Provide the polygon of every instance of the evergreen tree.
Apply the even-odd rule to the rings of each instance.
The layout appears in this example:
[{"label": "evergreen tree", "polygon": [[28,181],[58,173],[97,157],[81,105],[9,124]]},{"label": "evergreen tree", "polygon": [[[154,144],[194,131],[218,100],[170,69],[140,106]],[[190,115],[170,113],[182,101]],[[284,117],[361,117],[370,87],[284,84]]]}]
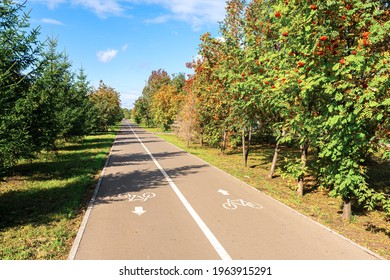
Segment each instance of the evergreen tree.
[{"label": "evergreen tree", "polygon": [[29,100],[32,105],[30,130],[35,146],[39,152],[41,149],[56,150],[56,141],[70,135],[72,128],[74,119],[72,115],[72,105],[74,90],[73,84],[74,82],[74,75],[70,70],[71,65],[67,57],[64,53],[57,53],[56,47],[58,43],[56,39],[50,39],[48,42],[48,48],[44,54],[39,74],[36,80],[30,89]]},{"label": "evergreen tree", "polygon": [[3,174],[6,169],[10,167],[19,159],[31,155],[31,137],[28,133],[27,127],[28,123],[25,104],[25,100],[30,83],[34,76],[34,72],[41,45],[37,38],[39,34],[39,28],[30,30],[29,19],[29,15],[23,12],[24,4],[15,3],[12,1],[5,0],[0,2],[0,174]]},{"label": "evergreen tree", "polygon": [[86,74],[84,68],[81,68],[76,78],[76,81],[74,85],[74,94],[72,103],[74,107],[74,115],[73,130],[70,136],[73,137],[78,137],[86,135],[93,131],[93,121],[94,117],[93,106],[88,97],[92,90]]}]

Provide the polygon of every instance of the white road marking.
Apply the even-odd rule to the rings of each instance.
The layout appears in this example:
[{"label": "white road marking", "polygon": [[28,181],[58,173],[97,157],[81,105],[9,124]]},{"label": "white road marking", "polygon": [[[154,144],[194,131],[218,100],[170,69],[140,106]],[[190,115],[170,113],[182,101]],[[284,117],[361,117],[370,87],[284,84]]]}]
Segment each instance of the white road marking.
[{"label": "white road marking", "polygon": [[217,191],[219,192],[217,193],[220,193],[225,196],[229,196],[229,192],[221,189]]},{"label": "white road marking", "polygon": [[145,213],[147,212],[145,211],[144,211],[143,207],[135,207],[135,210],[131,212],[133,212],[133,213],[138,215],[139,216],[140,216]]},{"label": "white road marking", "polygon": [[126,121],[127,124],[133,133],[145,150],[149,155],[155,164],[164,176],[166,180],[169,184],[184,206],[195,221],[201,230],[214,248],[222,260],[233,260],[228,253],[222,245],[196,212],[181,192],[173,181],[166,172],[161,166],[158,162],[153,155],[143,143],[142,141],[135,132],[130,124]]},{"label": "white road marking", "polygon": [[145,193],[142,195],[134,195],[128,194],[128,200],[132,202],[136,201],[145,202],[149,199],[156,197],[156,194],[152,193],[148,192],[150,193]]},{"label": "white road marking", "polygon": [[236,200],[227,199],[227,202],[223,204],[223,207],[226,209],[230,210],[234,210],[238,208],[238,206],[249,207],[255,209],[261,209],[265,208],[261,205],[257,203],[249,202],[246,201],[241,199],[234,199]]}]

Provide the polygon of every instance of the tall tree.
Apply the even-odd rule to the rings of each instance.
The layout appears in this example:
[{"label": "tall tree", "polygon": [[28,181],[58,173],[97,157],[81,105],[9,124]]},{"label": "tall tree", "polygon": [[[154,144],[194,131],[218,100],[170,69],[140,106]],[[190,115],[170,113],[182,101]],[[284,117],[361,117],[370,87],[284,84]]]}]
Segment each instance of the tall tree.
[{"label": "tall tree", "polygon": [[92,120],[94,119],[92,110],[93,110],[92,104],[88,98],[88,96],[91,91],[92,90],[84,70],[85,69],[81,68],[78,73],[76,77],[72,87],[66,100],[66,104],[68,109],[66,121],[67,125],[67,129],[64,134],[65,138],[70,139],[84,136],[92,131]]},{"label": "tall tree", "polygon": [[182,90],[173,84],[168,85],[163,85],[153,96],[152,100],[150,104],[152,108],[154,122],[162,127],[164,131],[168,131],[173,123],[175,119],[182,101],[183,99],[183,95]]},{"label": "tall tree", "polygon": [[331,188],[331,194],[335,196],[341,196],[344,202],[343,215],[344,219],[350,219],[352,202],[361,203],[370,209],[379,204],[390,211],[390,203],[385,194],[376,192],[366,183],[367,171],[365,162],[367,158],[375,149],[377,145],[376,139],[386,139],[385,131],[389,129],[388,124],[390,108],[390,63],[390,54],[389,50],[390,42],[390,9],[388,1],[355,1],[338,1],[334,3],[325,3],[312,10],[317,24],[321,26],[318,44],[316,48],[318,61],[327,65],[326,74],[321,76],[326,82],[323,86],[323,98],[326,102],[320,115],[322,119],[317,131],[323,132],[319,137],[319,145],[321,149],[319,154],[320,180],[323,185]]},{"label": "tall tree", "polygon": [[43,54],[43,59],[40,67],[40,71],[30,90],[28,99],[32,106],[31,119],[29,130],[35,144],[38,149],[57,150],[57,140],[64,139],[70,132],[73,125],[72,106],[76,106],[70,102],[73,98],[74,92],[73,82],[74,84],[74,75],[70,68],[71,65],[66,54],[57,52],[58,40],[52,38],[47,41],[47,49]]},{"label": "tall tree", "polygon": [[154,121],[152,109],[152,105],[151,103],[154,95],[159,91],[162,86],[167,85],[171,83],[171,79],[167,72],[164,69],[154,70],[149,77],[147,82],[144,88],[142,93],[142,97],[140,105],[137,110],[143,120],[148,127],[154,124],[153,120]]},{"label": "tall tree", "polygon": [[[179,124],[175,129],[177,134],[185,139],[188,147],[189,147],[193,139],[197,136],[201,145],[203,145],[203,136],[200,132],[199,121],[199,113],[197,108],[199,101],[194,91],[194,76],[190,76],[186,81],[183,87],[184,95],[182,105],[177,115],[176,120]],[[187,65],[191,67],[191,63]]]},{"label": "tall tree", "polygon": [[382,131],[377,127],[382,127],[388,114],[389,95],[388,86],[389,67],[387,63],[389,56],[389,6],[380,1],[322,1],[310,3],[298,1],[278,1],[271,6],[273,17],[271,22],[279,38],[270,42],[280,51],[273,57],[283,71],[277,76],[286,82],[276,87],[290,111],[283,120],[282,127],[291,137],[298,137],[301,148],[301,166],[293,163],[288,166],[298,179],[301,193],[307,158],[307,149],[310,145],[318,148],[317,162],[319,173],[317,177],[322,185],[331,188],[331,195],[343,197],[344,205],[344,218],[349,219],[351,215],[351,201],[362,202],[371,209],[377,200],[386,208],[388,204],[384,195],[375,193],[367,184],[364,164],[366,157],[373,145],[372,140]]},{"label": "tall tree", "polygon": [[12,166],[19,158],[31,155],[31,137],[26,129],[27,126],[25,101],[29,86],[33,78],[37,60],[39,56],[41,45],[38,40],[39,28],[30,30],[29,15],[24,12],[25,5],[8,0],[0,1],[0,176],[8,168]]},{"label": "tall tree", "polygon": [[288,104],[284,98],[280,96],[278,87],[286,81],[281,77],[282,61],[276,59],[280,54],[280,49],[278,43],[279,33],[272,23],[275,16],[272,12],[271,7],[278,0],[271,0],[267,1],[251,1],[247,6],[245,13],[245,47],[244,60],[246,69],[245,72],[246,75],[244,79],[246,92],[250,93],[248,100],[243,105],[249,105],[251,116],[255,121],[257,126],[264,131],[269,131],[273,133],[277,140],[269,177],[273,177],[277,162],[280,144],[285,138],[285,133],[282,131],[281,124],[288,110]]},{"label": "tall tree", "polygon": [[234,129],[232,123],[234,116],[231,112],[231,100],[228,95],[229,93],[226,88],[227,78],[225,74],[225,69],[224,54],[222,48],[223,41],[218,38],[213,38],[210,33],[205,33],[201,38],[201,43],[199,47],[199,53],[202,57],[191,65],[195,72],[193,88],[197,95],[200,102],[198,103],[199,109],[199,124],[205,140],[210,144],[214,146],[219,145],[223,153],[228,146],[228,140]]},{"label": "tall tree", "polygon": [[110,125],[114,125],[116,122],[120,121],[123,117],[123,111],[121,110],[120,95],[115,89],[107,85],[101,80],[98,89],[96,89],[88,96],[93,105],[93,109],[96,113],[95,117],[96,117],[95,121],[94,130],[97,131],[106,131]]},{"label": "tall tree", "polygon": [[252,73],[249,69],[250,64],[246,56],[248,47],[245,33],[246,25],[246,13],[247,5],[245,0],[231,0],[227,2],[225,21],[220,26],[222,37],[221,44],[224,55],[222,58],[224,62],[224,71],[226,79],[224,85],[226,91],[231,97],[231,115],[233,127],[241,130],[241,140],[242,146],[243,164],[247,166],[250,149],[252,134],[252,129],[254,122],[254,107],[252,95],[254,90],[252,84],[249,80]]}]

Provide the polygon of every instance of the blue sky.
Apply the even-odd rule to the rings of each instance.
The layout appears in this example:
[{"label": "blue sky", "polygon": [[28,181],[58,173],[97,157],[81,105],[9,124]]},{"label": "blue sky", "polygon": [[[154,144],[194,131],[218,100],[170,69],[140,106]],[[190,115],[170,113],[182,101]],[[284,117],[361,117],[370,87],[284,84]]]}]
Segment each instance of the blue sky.
[{"label": "blue sky", "polygon": [[97,87],[101,79],[120,93],[123,107],[131,108],[134,102],[140,95],[147,79],[153,70],[162,68],[171,74],[182,72],[188,73],[185,64],[190,61],[197,55],[200,36],[206,32],[211,32],[213,36],[218,36],[218,22],[223,20],[225,12],[225,0],[29,0],[26,5],[27,10],[31,10],[30,21],[32,26],[41,26],[41,34],[42,40],[48,37],[57,37],[59,41],[59,51],[66,50],[75,70],[83,66],[92,85]]}]

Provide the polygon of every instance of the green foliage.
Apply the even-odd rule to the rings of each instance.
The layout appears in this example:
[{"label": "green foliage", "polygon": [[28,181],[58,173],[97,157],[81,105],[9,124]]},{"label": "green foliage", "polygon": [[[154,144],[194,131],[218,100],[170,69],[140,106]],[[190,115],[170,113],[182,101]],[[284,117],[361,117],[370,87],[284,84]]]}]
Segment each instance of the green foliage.
[{"label": "green foliage", "polygon": [[0,108],[0,176],[18,160],[23,157],[29,157],[31,153],[30,147],[31,137],[26,129],[26,117],[24,104],[30,83],[33,77],[36,66],[37,59],[40,51],[40,44],[37,38],[40,29],[29,30],[29,16],[23,12],[24,7],[23,4],[16,4],[11,1],[2,1],[0,4]]},{"label": "green foliage", "polygon": [[133,118],[132,117],[132,109],[122,108],[123,113],[124,117],[124,118],[129,119]]},{"label": "green foliage", "polygon": [[183,98],[182,93],[182,89],[185,83],[185,78],[183,74],[179,74],[171,76],[164,70],[160,69],[156,71],[152,71],[147,83],[144,88],[141,97],[136,100],[134,109],[133,110],[133,118],[139,125],[142,121],[149,127],[155,125],[162,127],[164,131],[169,130],[174,121]]},{"label": "green foliage", "polygon": [[179,106],[181,105],[182,97],[181,88],[176,86],[174,84],[170,85],[165,85],[160,88],[154,95],[151,103],[154,122],[161,127],[164,131],[168,131],[173,123],[178,111]]},{"label": "green foliage", "polygon": [[143,90],[142,95],[135,103],[135,108],[136,120],[140,120],[144,122],[149,127],[154,125],[153,108],[152,101],[155,94],[159,91],[162,86],[167,85],[171,83],[171,78],[165,70],[160,69],[152,72]]},{"label": "green foliage", "polygon": [[[57,39],[50,39],[43,43],[38,40],[39,29],[29,29],[29,16],[23,12],[25,5],[8,0],[0,2],[0,146],[0,178],[20,159],[33,158],[43,149],[50,151],[56,151],[58,142],[82,137],[93,131],[114,123],[123,117],[117,93],[114,98],[107,98],[102,94],[102,102],[93,97],[93,102],[88,98],[91,90],[83,68],[77,76],[71,69],[71,63],[65,53],[57,51]],[[106,104],[106,111],[101,108],[102,103]]]},{"label": "green foliage", "polygon": [[57,53],[57,40],[52,39],[48,41],[48,47],[47,51],[43,53],[43,58],[37,76],[30,89],[27,102],[31,105],[29,130],[34,142],[34,145],[38,151],[42,149],[51,150],[56,150],[56,140],[63,138],[70,133],[73,125],[73,121],[72,110],[75,105],[72,103],[74,96],[73,80],[74,80],[73,74],[70,70],[71,65],[64,53]]},{"label": "green foliage", "polygon": [[94,90],[90,93],[88,97],[92,105],[92,109],[95,115],[93,126],[93,131],[107,131],[109,126],[113,125],[119,121],[124,117],[123,112],[120,105],[120,98],[119,93],[115,91],[116,90],[108,86],[101,80],[98,89]]},{"label": "green foliage", "polygon": [[[385,1],[342,0],[338,1],[309,1],[291,0],[255,1],[229,0],[227,4],[225,20],[221,24],[221,38],[212,38],[209,33],[203,34],[199,48],[201,58],[191,64],[195,74],[187,81],[191,83],[191,91],[196,95],[197,121],[198,130],[209,143],[226,145],[226,137],[236,140],[238,132],[251,125],[256,128],[263,127],[273,130],[279,141],[298,147],[302,150],[301,159],[289,160],[286,171],[301,182],[309,170],[315,170],[318,185],[329,188],[332,195],[364,205],[369,209],[380,207],[388,211],[389,196],[373,190],[369,185],[365,166],[367,158],[379,149],[383,149],[384,159],[390,154],[388,147],[390,131],[389,115],[390,109],[389,75],[390,67],[389,37],[390,19],[389,3]],[[305,152],[309,146],[315,160],[308,162]]]}]

